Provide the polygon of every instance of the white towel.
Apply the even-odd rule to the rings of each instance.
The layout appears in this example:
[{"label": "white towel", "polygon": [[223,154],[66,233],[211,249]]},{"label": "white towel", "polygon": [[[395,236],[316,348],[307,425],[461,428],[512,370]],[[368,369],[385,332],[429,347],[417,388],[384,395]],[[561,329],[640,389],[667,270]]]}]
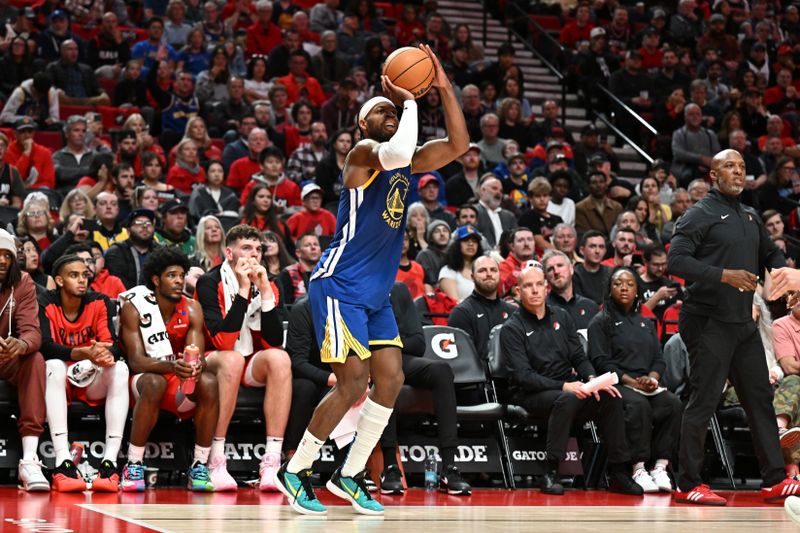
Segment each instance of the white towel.
[{"label": "white towel", "polygon": [[[248,356],[254,353],[252,334],[251,331],[260,331],[261,327],[261,319],[262,303],[260,294],[255,285],[251,285],[251,292],[252,296],[247,308],[244,322],[240,331],[239,337],[234,346],[234,350],[245,356]],[[223,286],[225,305],[226,316],[239,290],[238,280],[228,261],[224,261],[221,266],[220,272]],[[273,300],[273,306],[264,311],[269,311],[274,305],[274,298]]]},{"label": "white towel", "polygon": [[166,360],[174,360],[173,349],[167,333],[165,324],[153,292],[145,286],[141,285],[119,294],[123,306],[125,302],[130,302],[137,310],[140,316],[139,327],[147,356],[155,359]]}]

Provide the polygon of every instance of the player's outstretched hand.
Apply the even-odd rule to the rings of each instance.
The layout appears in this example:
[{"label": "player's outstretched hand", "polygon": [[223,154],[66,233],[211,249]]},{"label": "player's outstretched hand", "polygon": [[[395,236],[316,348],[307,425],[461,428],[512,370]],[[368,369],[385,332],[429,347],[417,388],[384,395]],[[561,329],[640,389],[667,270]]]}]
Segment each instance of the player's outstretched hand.
[{"label": "player's outstretched hand", "polygon": [[430,46],[426,44],[420,44],[419,47],[423,51],[429,56],[434,65],[435,73],[432,85],[433,87],[442,88],[451,86],[451,83],[438,58],[432,50]]},{"label": "player's outstretched hand", "polygon": [[758,279],[756,275],[746,270],[738,270],[724,269],[722,274],[721,281],[743,292],[748,291],[754,291],[757,286]]},{"label": "player's outstretched hand", "polygon": [[414,100],[413,94],[409,91],[392,83],[386,75],[382,75],[381,79],[384,95],[397,105],[402,105],[405,100]]}]

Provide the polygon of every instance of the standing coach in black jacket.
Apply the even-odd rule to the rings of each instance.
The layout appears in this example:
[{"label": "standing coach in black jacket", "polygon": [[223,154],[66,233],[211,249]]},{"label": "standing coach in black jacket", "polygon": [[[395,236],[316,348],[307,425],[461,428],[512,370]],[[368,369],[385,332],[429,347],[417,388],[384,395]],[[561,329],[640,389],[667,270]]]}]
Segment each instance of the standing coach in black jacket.
[{"label": "standing coach in black jacket", "polygon": [[800,483],[786,478],[772,403],[773,392],[770,386],[762,341],[752,315],[753,292],[756,288],[759,274],[765,269],[785,266],[784,255],[771,241],[757,213],[738,202],[745,183],[745,162],[736,150],[724,150],[713,157],[710,175],[715,187],[708,196],[689,209],[678,222],[668,256],[669,272],[689,281],[688,296],[682,308],[679,321],[680,334],[689,351],[691,395],[683,416],[676,498],[677,502],[711,505],[726,505],[726,500],[711,491],[701,478],[705,439],[709,421],[715,410],[726,380],[730,378],[746,411],[763,481],[762,494],[769,502],[799,492]]}]

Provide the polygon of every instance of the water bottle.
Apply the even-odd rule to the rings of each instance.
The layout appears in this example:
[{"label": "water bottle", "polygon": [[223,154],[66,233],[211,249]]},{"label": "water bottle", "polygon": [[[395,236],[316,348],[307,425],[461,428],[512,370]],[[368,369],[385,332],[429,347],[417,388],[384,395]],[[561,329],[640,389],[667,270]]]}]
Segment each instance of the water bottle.
[{"label": "water bottle", "polygon": [[[184,354],[184,361],[195,366],[199,359],[199,348],[192,344],[185,347]],[[181,386],[182,392],[186,395],[191,395],[194,391],[196,382],[196,378],[191,378],[184,381]]]},{"label": "water bottle", "polygon": [[69,451],[73,464],[77,466],[81,462],[84,450],[84,445],[79,442],[73,442],[70,447]]},{"label": "water bottle", "polygon": [[438,487],[438,471],[435,453],[431,450],[425,462],[424,477],[424,485],[426,491],[435,491]]}]

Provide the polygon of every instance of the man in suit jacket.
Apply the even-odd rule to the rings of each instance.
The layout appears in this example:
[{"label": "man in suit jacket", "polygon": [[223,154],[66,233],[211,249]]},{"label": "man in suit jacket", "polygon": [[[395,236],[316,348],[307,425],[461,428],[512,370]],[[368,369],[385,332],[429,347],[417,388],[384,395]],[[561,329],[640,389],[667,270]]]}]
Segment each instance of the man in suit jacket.
[{"label": "man in suit jacket", "polygon": [[516,218],[512,212],[500,207],[503,197],[503,191],[502,182],[493,174],[486,174],[480,179],[478,191],[479,201],[476,207],[478,212],[477,228],[492,248],[497,246],[503,232],[513,229],[518,226]]},{"label": "man in suit jacket", "polygon": [[607,197],[608,179],[602,171],[593,171],[588,175],[590,195],[576,204],[575,228],[579,233],[583,233],[591,229],[595,229],[608,236],[615,222],[618,215],[622,212],[623,208],[619,203]]}]

